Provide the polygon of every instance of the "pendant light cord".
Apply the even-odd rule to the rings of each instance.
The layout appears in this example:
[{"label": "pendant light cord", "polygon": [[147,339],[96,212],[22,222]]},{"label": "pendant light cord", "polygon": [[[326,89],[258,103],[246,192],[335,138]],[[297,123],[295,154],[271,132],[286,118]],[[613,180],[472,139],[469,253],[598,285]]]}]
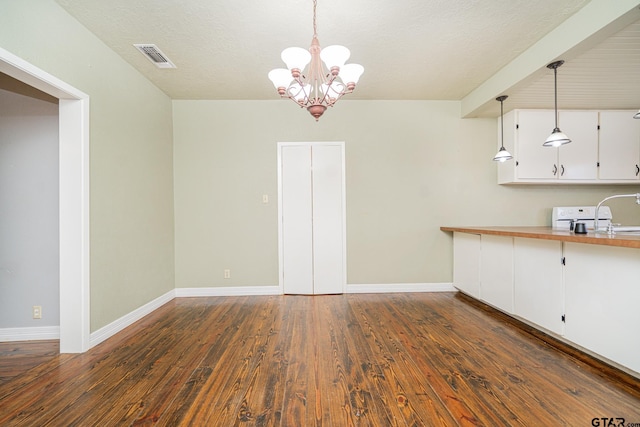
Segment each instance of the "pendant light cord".
[{"label": "pendant light cord", "polygon": [[501,107],[501,147],[503,150],[504,146],[504,130],[503,117],[504,119],[503,110],[503,100],[500,101]]},{"label": "pendant light cord", "polygon": [[558,116],[557,95],[557,67],[558,66],[554,67],[554,90],[555,110],[555,128],[558,129]]}]

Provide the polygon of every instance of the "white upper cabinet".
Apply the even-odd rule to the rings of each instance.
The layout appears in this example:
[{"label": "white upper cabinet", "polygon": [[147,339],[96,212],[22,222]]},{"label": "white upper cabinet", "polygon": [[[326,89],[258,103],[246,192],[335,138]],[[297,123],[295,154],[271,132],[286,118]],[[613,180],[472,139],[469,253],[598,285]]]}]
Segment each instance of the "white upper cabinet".
[{"label": "white upper cabinet", "polygon": [[603,111],[600,112],[599,175],[600,180],[629,180],[636,183],[640,180],[640,120],[633,119],[634,111]]},{"label": "white upper cabinet", "polygon": [[498,164],[498,184],[520,183],[593,184],[629,183],[638,182],[640,173],[640,121],[632,119],[634,112],[626,111],[559,111],[558,126],[573,142],[557,148],[542,145],[555,126],[554,110],[514,110],[504,115],[504,140],[505,148],[514,155],[514,159]]},{"label": "white upper cabinet", "polygon": [[513,139],[516,143],[512,154],[516,163],[514,180],[543,180],[557,179],[558,169],[557,159],[558,155],[558,148],[545,147],[541,146],[553,129],[554,111],[514,111],[505,116],[505,132],[513,133]]},{"label": "white upper cabinet", "polygon": [[559,111],[559,123],[560,129],[573,141],[558,148],[558,162],[559,168],[558,175],[558,179],[563,180],[595,180],[598,176],[598,111]]}]

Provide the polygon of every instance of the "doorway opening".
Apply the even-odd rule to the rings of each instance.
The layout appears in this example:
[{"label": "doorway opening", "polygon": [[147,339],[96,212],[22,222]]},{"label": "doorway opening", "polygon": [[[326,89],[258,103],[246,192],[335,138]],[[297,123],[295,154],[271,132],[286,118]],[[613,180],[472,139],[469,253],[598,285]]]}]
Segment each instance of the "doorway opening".
[{"label": "doorway opening", "polygon": [[89,259],[89,96],[0,47],[0,72],[59,99],[59,188],[60,310],[60,353],[78,353],[88,351],[90,330]]}]

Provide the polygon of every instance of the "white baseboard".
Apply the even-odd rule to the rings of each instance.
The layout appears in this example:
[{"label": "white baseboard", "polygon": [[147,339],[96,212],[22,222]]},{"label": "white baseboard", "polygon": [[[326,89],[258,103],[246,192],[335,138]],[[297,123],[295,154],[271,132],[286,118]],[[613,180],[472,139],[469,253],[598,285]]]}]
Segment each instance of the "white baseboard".
[{"label": "white baseboard", "polygon": [[[345,293],[381,293],[424,292],[456,292],[457,290],[452,283],[401,283],[399,284],[350,284],[346,285]],[[217,287],[195,288],[176,288],[176,297],[195,297],[218,296],[239,296],[262,295],[282,295],[282,289],[278,286],[243,286],[239,287]]]},{"label": "white baseboard", "polygon": [[263,295],[281,295],[283,290],[278,286],[243,286],[239,287],[217,287],[195,288],[175,288],[176,297],[195,297],[218,296],[240,296]]},{"label": "white baseboard", "polygon": [[452,283],[400,283],[398,284],[348,284],[346,288],[346,293],[399,293],[422,292],[456,292],[456,290]]},{"label": "white baseboard", "polygon": [[60,326],[47,326],[43,327],[31,327],[9,328],[0,328],[0,342],[24,341],[39,340],[56,340],[60,338]]},{"label": "white baseboard", "polygon": [[163,295],[138,308],[122,317],[90,334],[89,343],[89,349],[99,344],[152,312],[175,298],[175,290],[171,290]]}]

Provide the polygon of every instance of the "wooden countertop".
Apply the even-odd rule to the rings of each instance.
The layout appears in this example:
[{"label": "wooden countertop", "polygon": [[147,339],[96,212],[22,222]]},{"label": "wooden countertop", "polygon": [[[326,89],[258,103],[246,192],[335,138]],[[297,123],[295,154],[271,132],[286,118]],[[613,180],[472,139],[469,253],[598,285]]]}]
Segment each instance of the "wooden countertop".
[{"label": "wooden countertop", "polygon": [[568,242],[614,246],[640,249],[640,234],[632,235],[619,234],[611,235],[604,233],[598,233],[590,232],[584,235],[562,230],[555,230],[550,227],[534,226],[529,227],[525,226],[507,226],[475,227],[471,226],[465,227],[444,226],[439,228],[444,231],[494,235],[512,237],[518,237],[561,241]]}]

